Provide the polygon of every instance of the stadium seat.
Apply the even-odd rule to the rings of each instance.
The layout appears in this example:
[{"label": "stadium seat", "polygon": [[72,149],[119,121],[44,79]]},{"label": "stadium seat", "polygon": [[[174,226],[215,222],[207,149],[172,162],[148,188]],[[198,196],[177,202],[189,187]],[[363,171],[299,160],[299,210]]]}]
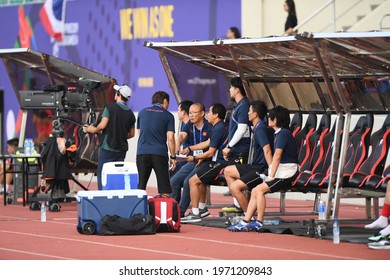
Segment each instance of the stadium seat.
[{"label": "stadium seat", "polygon": [[[328,184],[324,183],[329,177],[331,170],[331,165],[333,157],[334,142],[335,132],[336,134],[337,118],[333,125],[332,129],[329,133],[325,135],[321,144],[324,150],[324,155],[318,160],[313,168],[311,177],[309,177],[304,186],[308,191],[313,192],[321,192],[322,190],[327,188]],[[344,120],[344,116],[340,115],[339,121],[343,128]],[[343,131],[342,129],[340,132],[342,138]]]},{"label": "stadium seat", "polygon": [[390,165],[388,165],[384,170],[382,176],[374,175],[369,175],[366,179],[364,187],[365,189],[370,190],[382,192],[386,192],[388,182],[390,181]]},{"label": "stadium seat", "polygon": [[325,136],[329,133],[330,123],[330,115],[324,114],[321,118],[320,123],[318,127],[315,131],[309,138],[308,141],[311,146],[314,147],[308,157],[308,159],[301,167],[301,171],[292,186],[299,191],[306,193],[310,190],[304,186],[309,178],[310,178],[317,166],[317,165],[325,155],[325,147],[324,142]]},{"label": "stadium seat", "polygon": [[294,138],[296,137],[297,133],[301,130],[302,126],[302,113],[300,112],[296,112],[293,117],[290,123],[290,129],[292,133]]},{"label": "stadium seat", "polygon": [[346,156],[346,161],[344,166],[343,177],[343,185],[346,186],[350,177],[352,173],[357,172],[362,164],[367,158],[368,155],[374,118],[373,114],[369,113],[359,118],[355,127],[349,134],[349,139]]},{"label": "stadium seat", "polygon": [[386,162],[390,143],[390,113],[385,120],[382,126],[379,130],[372,134],[371,139],[371,153],[367,158],[362,164],[360,168],[349,177],[346,187],[359,188],[364,188],[366,182],[369,178],[369,175],[377,175],[381,176],[384,170],[384,166]]},{"label": "stadium seat", "polygon": [[309,137],[313,134],[316,129],[317,125],[317,118],[316,114],[310,114],[307,119],[304,127],[297,133],[295,138],[297,146],[298,156],[298,160],[301,168],[309,158],[313,147],[310,144]]}]

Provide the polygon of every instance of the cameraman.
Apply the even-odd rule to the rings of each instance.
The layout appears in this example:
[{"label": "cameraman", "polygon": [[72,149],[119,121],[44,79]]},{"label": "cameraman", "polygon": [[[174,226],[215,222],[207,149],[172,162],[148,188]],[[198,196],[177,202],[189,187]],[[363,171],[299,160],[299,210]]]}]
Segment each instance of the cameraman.
[{"label": "cameraman", "polygon": [[98,133],[102,132],[102,140],[100,144],[97,173],[98,189],[102,190],[101,174],[104,163],[109,162],[124,161],[128,147],[127,139],[134,137],[135,129],[135,116],[131,109],[129,109],[126,103],[131,96],[132,92],[130,88],[126,85],[120,86],[114,84],[114,89],[116,90],[115,97],[115,103],[108,104],[104,109],[102,114],[100,123],[95,127],[91,125],[84,126],[83,131],[86,133]]}]

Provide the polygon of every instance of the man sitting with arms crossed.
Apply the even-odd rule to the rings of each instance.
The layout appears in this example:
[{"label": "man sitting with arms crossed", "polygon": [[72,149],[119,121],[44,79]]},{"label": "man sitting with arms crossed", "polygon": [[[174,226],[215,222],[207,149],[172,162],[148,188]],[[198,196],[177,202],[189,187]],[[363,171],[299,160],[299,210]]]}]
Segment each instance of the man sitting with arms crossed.
[{"label": "man sitting with arms crossed", "polygon": [[189,161],[198,161],[198,165],[206,159],[212,157],[212,161],[202,165],[195,171],[196,173],[189,180],[190,192],[192,208],[191,212],[180,221],[183,223],[193,223],[200,222],[201,220],[200,210],[205,207],[204,200],[201,205],[199,202],[201,198],[205,198],[206,186],[215,183],[217,177],[222,169],[227,165],[227,161],[223,157],[222,149],[225,147],[228,135],[228,130],[226,125],[223,121],[226,114],[226,108],[221,104],[218,103],[210,106],[208,117],[209,122],[213,125],[213,130],[210,136],[209,145],[209,149],[205,153],[195,156],[189,156]]},{"label": "man sitting with arms crossed", "polygon": [[248,114],[249,121],[251,121],[253,126],[252,130],[253,146],[253,160],[251,164],[239,164],[227,166],[224,170],[224,175],[230,191],[237,203],[244,212],[245,213],[247,211],[248,199],[243,191],[247,190],[251,191],[256,186],[263,182],[261,175],[265,176],[268,170],[267,170],[272,161],[272,152],[274,140],[274,132],[272,128],[267,127],[267,123],[265,119],[267,116],[267,108],[264,102],[260,101],[251,102]]}]

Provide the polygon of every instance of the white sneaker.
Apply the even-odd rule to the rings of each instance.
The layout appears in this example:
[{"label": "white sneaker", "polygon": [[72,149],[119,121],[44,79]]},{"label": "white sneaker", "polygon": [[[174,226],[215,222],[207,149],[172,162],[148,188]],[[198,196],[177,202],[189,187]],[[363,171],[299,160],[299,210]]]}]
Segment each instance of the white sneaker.
[{"label": "white sneaker", "polygon": [[383,241],[368,243],[368,247],[372,249],[390,249],[390,242],[385,240],[381,240]]}]

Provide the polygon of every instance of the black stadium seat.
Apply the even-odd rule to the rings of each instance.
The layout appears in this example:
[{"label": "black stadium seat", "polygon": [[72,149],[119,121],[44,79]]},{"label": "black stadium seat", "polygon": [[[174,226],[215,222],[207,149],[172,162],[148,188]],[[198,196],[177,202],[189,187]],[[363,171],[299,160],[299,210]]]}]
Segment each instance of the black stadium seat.
[{"label": "black stadium seat", "polygon": [[316,163],[320,161],[324,157],[325,153],[325,148],[324,143],[325,136],[329,133],[330,123],[330,115],[324,114],[321,119],[320,123],[317,129],[310,136],[308,140],[311,146],[314,147],[308,157],[308,160],[301,165],[301,171],[294,183],[293,186],[296,189],[303,192],[307,192],[309,190],[304,187],[307,181],[310,177],[312,173],[314,168],[316,168]]},{"label": "black stadium seat", "polygon": [[352,173],[345,187],[360,188],[365,188],[365,182],[369,179],[369,175],[377,175],[381,176],[384,170],[384,166],[386,162],[390,143],[390,113],[386,118],[381,129],[372,134],[371,139],[371,152],[367,159],[363,163],[357,172]]},{"label": "black stadium seat", "polygon": [[364,188],[368,190],[383,192],[386,192],[387,185],[390,180],[390,165],[388,165],[384,170],[382,176],[374,175],[370,175],[366,178]]},{"label": "black stadium seat", "polygon": [[352,173],[357,172],[362,164],[367,158],[369,150],[370,143],[374,117],[371,113],[366,114],[366,115],[359,118],[355,127],[349,134],[349,143],[347,148],[346,161],[344,166],[343,177],[343,185],[347,185],[350,177]]},{"label": "black stadium seat", "polygon": [[315,163],[317,162],[318,158],[323,156],[323,147],[320,146],[320,142],[323,138],[329,132],[330,126],[330,122],[331,118],[329,114],[324,114],[321,118],[318,128],[309,136],[309,143],[312,148],[307,160],[301,164],[301,171],[310,170],[313,168]]},{"label": "black stadium seat", "polygon": [[297,133],[295,138],[297,146],[298,156],[298,160],[301,168],[309,158],[313,147],[310,144],[309,137],[313,134],[316,129],[317,125],[317,118],[316,114],[310,114],[307,119],[304,127]]},{"label": "black stadium seat", "polygon": [[296,137],[297,133],[301,130],[302,126],[302,113],[300,112],[296,112],[293,117],[290,123],[290,129],[292,133],[294,138]]},{"label": "black stadium seat", "polygon": [[[318,160],[313,169],[312,175],[308,179],[305,184],[305,188],[306,188],[311,192],[321,192],[322,189],[326,189],[328,186],[328,181],[331,170],[330,171],[333,155],[334,143],[334,139],[336,130],[337,122],[337,118],[333,125],[332,129],[329,133],[325,135],[321,144],[324,148],[324,155]],[[344,122],[344,116],[340,116],[339,121],[343,128]],[[340,132],[342,138],[343,129]]]}]

